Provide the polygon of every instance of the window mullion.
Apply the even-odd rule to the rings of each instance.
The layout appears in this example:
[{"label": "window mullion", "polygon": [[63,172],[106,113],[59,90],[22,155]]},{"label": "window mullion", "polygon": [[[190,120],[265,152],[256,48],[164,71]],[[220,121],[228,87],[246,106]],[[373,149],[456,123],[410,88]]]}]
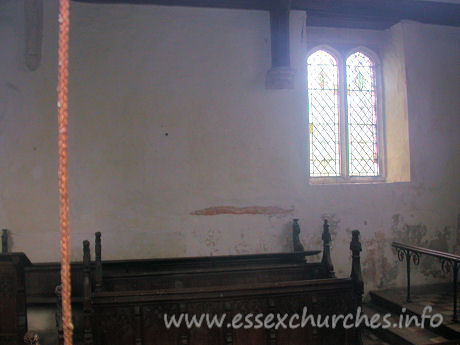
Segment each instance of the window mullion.
[{"label": "window mullion", "polygon": [[348,161],[347,126],[346,105],[347,93],[346,82],[346,78],[345,63],[341,58],[338,65],[339,69],[339,108],[340,130],[340,143],[341,171],[341,175],[344,179],[349,180]]}]

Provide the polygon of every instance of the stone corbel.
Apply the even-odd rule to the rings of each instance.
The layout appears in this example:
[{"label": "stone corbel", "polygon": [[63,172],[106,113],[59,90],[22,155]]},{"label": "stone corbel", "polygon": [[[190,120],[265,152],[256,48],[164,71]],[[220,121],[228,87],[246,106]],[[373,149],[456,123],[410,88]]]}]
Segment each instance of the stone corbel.
[{"label": "stone corbel", "polygon": [[270,17],[271,35],[271,52],[272,68],[267,72],[266,81],[266,89],[292,89],[294,86],[294,71],[291,67],[290,62],[290,46],[289,23],[291,0],[272,0],[271,3]]}]

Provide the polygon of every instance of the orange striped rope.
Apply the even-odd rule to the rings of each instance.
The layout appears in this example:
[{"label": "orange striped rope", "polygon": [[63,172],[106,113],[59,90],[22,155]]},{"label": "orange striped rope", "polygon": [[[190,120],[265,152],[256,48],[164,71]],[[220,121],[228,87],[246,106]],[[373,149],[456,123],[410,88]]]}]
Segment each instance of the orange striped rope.
[{"label": "orange striped rope", "polygon": [[69,0],[59,0],[59,35],[58,39],[59,43],[58,52],[58,101],[57,105],[58,109],[58,153],[59,159],[58,178],[60,217],[60,230],[61,238],[60,242],[61,262],[62,306],[62,320],[64,336],[64,345],[72,345],[72,336],[73,330],[71,304],[70,265],[70,253],[69,244],[70,240],[69,221],[69,200],[68,193],[67,154],[68,96],[68,64],[69,56],[68,52],[69,44]]}]

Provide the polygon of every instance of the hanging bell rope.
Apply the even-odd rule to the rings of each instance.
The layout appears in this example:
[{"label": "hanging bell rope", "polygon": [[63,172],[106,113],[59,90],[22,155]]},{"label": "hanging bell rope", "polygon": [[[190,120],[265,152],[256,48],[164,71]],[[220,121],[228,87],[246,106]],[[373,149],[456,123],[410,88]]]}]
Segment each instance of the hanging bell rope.
[{"label": "hanging bell rope", "polygon": [[71,304],[70,263],[70,251],[69,244],[70,240],[69,221],[69,204],[68,189],[67,156],[68,138],[67,134],[68,116],[68,64],[69,56],[68,52],[69,44],[69,0],[59,0],[59,4],[58,71],[58,101],[57,105],[58,115],[58,156],[59,160],[58,175],[59,202],[60,210],[60,235],[61,273],[62,295],[62,320],[64,335],[64,345],[72,345],[72,336],[73,330]]}]

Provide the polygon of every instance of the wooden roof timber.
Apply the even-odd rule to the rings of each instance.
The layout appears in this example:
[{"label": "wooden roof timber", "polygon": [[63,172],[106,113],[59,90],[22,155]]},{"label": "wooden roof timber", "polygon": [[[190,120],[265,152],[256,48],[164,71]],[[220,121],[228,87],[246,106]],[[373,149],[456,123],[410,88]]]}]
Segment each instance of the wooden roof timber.
[{"label": "wooden roof timber", "polygon": [[[412,0],[290,0],[290,9],[295,10],[306,10],[308,17],[307,24],[314,26],[344,27],[378,29],[385,29],[398,22],[406,19],[431,24],[455,26],[460,26],[460,4]],[[260,10],[270,11],[271,0],[72,0],[77,2],[101,4],[146,4],[170,6],[203,7],[235,9]]]}]

